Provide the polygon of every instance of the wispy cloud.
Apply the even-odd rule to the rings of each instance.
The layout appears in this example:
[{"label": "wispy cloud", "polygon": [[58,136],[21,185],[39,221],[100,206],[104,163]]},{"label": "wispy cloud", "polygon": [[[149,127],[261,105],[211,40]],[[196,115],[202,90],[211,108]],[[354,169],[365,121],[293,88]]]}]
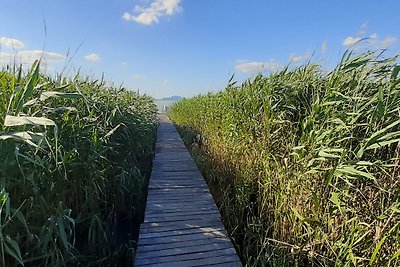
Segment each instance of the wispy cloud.
[{"label": "wispy cloud", "polygon": [[324,41],[321,46],[321,53],[323,54],[327,51],[328,47],[327,45],[327,41]]},{"label": "wispy cloud", "polygon": [[360,36],[365,35],[367,32],[368,22],[364,22],[359,28],[357,32],[357,35]]},{"label": "wispy cloud", "polygon": [[146,76],[143,74],[135,73],[129,76],[134,80],[140,80],[145,78]]},{"label": "wispy cloud", "polygon": [[0,63],[5,64],[13,64],[14,62],[18,64],[29,65],[31,65],[34,61],[39,60],[41,59],[44,63],[61,62],[65,61],[66,60],[66,56],[58,53],[46,51],[38,50],[23,50],[14,53],[10,53],[0,52]]},{"label": "wispy cloud", "polygon": [[303,56],[294,54],[293,52],[292,54],[290,54],[288,58],[289,62],[296,63],[297,63],[303,60]]},{"label": "wispy cloud", "polygon": [[133,13],[127,12],[123,14],[122,18],[127,21],[132,21],[146,25],[150,25],[159,22],[159,18],[163,16],[171,16],[182,11],[184,9],[180,5],[182,0],[155,0],[147,7],[136,5],[133,11]]},{"label": "wispy cloud", "polygon": [[358,45],[355,49],[366,48],[378,49],[387,48],[397,41],[397,38],[394,36],[387,36],[383,39],[379,37],[378,33],[373,33],[368,36],[367,33],[368,23],[366,22],[361,25],[356,34],[356,36],[349,36],[343,40],[343,46],[352,46],[364,38],[368,41],[366,42]]},{"label": "wispy cloud", "polygon": [[266,71],[270,71],[273,72],[278,70],[280,66],[275,60],[271,60],[267,62],[252,61],[242,60],[237,60],[235,66],[236,71],[238,71],[244,73],[258,73]]},{"label": "wispy cloud", "polygon": [[89,54],[85,56],[84,57],[85,60],[89,62],[98,62],[100,61],[100,57],[99,55],[95,53],[90,53],[92,54]]},{"label": "wispy cloud", "polygon": [[0,37],[0,45],[9,48],[14,48],[19,49],[17,48],[22,48],[26,45],[22,41],[14,38],[4,37]]},{"label": "wispy cloud", "polygon": [[360,37],[356,37],[350,36],[344,39],[342,44],[344,45],[342,46],[351,46],[355,44],[362,39]]},{"label": "wispy cloud", "polygon": [[386,48],[390,46],[395,42],[397,41],[397,38],[392,36],[389,36],[385,38],[380,42],[380,46],[383,48]]},{"label": "wispy cloud", "polygon": [[372,39],[378,39],[378,34],[374,33],[370,35],[369,38]]}]

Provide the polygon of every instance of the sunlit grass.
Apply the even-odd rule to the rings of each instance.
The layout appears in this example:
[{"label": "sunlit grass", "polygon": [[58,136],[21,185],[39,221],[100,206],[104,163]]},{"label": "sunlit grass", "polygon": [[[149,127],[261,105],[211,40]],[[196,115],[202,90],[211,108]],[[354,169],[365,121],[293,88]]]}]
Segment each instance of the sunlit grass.
[{"label": "sunlit grass", "polygon": [[240,85],[231,82],[224,91],[202,95],[176,103],[168,114],[180,129],[214,191],[222,211],[224,222],[235,241],[245,262],[250,266],[302,266],[312,264],[319,266],[396,266],[400,264],[400,186],[399,182],[400,100],[400,66],[396,65],[397,58],[386,58],[376,51],[358,54],[348,51],[334,70],[328,73],[319,66],[311,63],[292,69],[287,68],[268,77],[259,76]]}]

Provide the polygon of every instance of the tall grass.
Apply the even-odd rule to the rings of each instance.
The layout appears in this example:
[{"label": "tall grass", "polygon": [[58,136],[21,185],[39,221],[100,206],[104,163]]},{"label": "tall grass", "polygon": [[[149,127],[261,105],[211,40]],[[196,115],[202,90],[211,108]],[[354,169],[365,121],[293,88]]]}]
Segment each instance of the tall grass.
[{"label": "tall grass", "polygon": [[[118,266],[130,264],[135,236],[127,238],[143,215],[143,200],[145,183],[150,171],[155,139],[156,119],[156,108],[151,98],[120,88],[108,88],[103,81],[92,81],[76,76],[73,80],[60,77],[52,78],[41,75],[38,61],[26,75],[18,68],[0,71],[0,266],[26,265],[30,266]],[[125,232],[119,233],[123,227]]]},{"label": "tall grass", "polygon": [[400,181],[399,177],[400,105],[400,66],[396,65],[397,58],[386,58],[381,53],[371,52],[357,54],[348,50],[336,67],[329,74],[318,65],[309,63],[293,69],[286,68],[268,77],[259,76],[240,85],[231,82],[224,91],[202,95],[176,103],[169,114],[181,131],[204,172],[221,209],[225,224],[239,249],[242,257],[249,266],[400,266]]}]

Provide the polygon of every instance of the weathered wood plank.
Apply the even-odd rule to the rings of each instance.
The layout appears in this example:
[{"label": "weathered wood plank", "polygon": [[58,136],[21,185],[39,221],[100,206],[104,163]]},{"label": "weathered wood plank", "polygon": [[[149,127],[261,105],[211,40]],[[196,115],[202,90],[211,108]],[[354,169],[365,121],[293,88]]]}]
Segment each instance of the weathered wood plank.
[{"label": "weathered wood plank", "polygon": [[174,126],[168,118],[161,116],[156,146],[156,153],[153,163],[153,168],[149,184],[145,216],[145,221],[141,226],[136,256],[134,266],[242,266],[234,248],[221,221],[221,216],[217,207],[201,174],[184,145]]},{"label": "weathered wood plank", "polygon": [[157,222],[143,223],[142,227],[141,228],[141,232],[142,234],[151,233],[157,233],[174,231],[178,231],[188,229],[198,228],[211,227],[219,227],[220,225],[220,219],[217,217],[213,218],[208,218],[201,220],[190,220],[175,222]]},{"label": "weathered wood plank", "polygon": [[232,247],[230,241],[226,242],[217,242],[213,243],[212,244],[211,239],[206,239],[211,241],[205,244],[199,245],[201,244],[188,245],[176,248],[167,248],[160,250],[144,251],[140,251],[140,257],[137,258],[138,260],[143,258],[154,257],[174,256],[174,255],[178,256],[182,254],[196,253],[212,251],[215,250],[228,249]]},{"label": "weathered wood plank", "polygon": [[210,214],[212,214],[220,216],[219,209],[214,209],[204,208],[202,209],[185,211],[187,210],[181,211],[176,211],[172,210],[168,212],[153,212],[146,214],[146,218],[150,220],[160,220],[167,219],[175,217],[177,218],[181,218],[193,216],[206,216]]},{"label": "weathered wood plank", "polygon": [[140,233],[140,238],[144,239],[145,238],[151,238],[170,237],[182,235],[200,233],[204,233],[220,231],[224,231],[224,228],[221,226],[218,227],[199,227],[187,229],[178,230],[166,232],[165,232],[143,233],[145,234]]},{"label": "weathered wood plank", "polygon": [[209,193],[209,190],[206,188],[152,188],[149,192],[148,194],[150,198],[150,194],[156,194],[158,192],[160,192],[160,194],[165,193],[173,193],[178,194],[183,193],[181,194],[200,193]]},{"label": "weathered wood plank", "polygon": [[137,249],[140,253],[145,252],[155,251],[169,249],[176,248],[180,248],[188,246],[198,246],[205,245],[217,242],[217,243],[224,242],[230,243],[231,242],[229,238],[223,237],[220,238],[216,237],[204,238],[204,236],[200,236],[199,238],[185,241],[186,242],[173,242],[157,244],[143,245],[139,245]]},{"label": "weathered wood plank", "polygon": [[203,178],[200,172],[187,172],[183,171],[179,172],[178,171],[174,172],[160,172],[156,170],[153,170],[152,175],[152,179],[153,177],[156,178],[165,177],[180,178],[184,177],[185,178],[191,179],[195,178],[203,180]]},{"label": "weathered wood plank", "polygon": [[[158,199],[153,199],[148,201],[147,204],[158,203],[162,203],[174,201],[176,202],[178,201],[182,202],[186,202],[206,200],[213,201],[213,199],[210,195],[202,194],[183,196],[178,196],[171,194],[164,194],[163,196]],[[188,197],[190,197],[193,199],[188,199]]]},{"label": "weathered wood plank", "polygon": [[[169,261],[168,266],[179,267],[193,267],[208,266],[212,267],[216,266],[223,267],[239,267],[243,266],[241,264],[235,256],[226,256],[224,257],[214,257],[210,258],[200,261],[196,259],[194,260],[180,261],[174,262],[170,262]],[[164,267],[167,265],[164,263],[154,263],[156,264],[144,265],[136,265],[134,266],[141,267],[150,267],[148,266],[157,267]]]},{"label": "weathered wood plank", "polygon": [[[232,256],[237,257],[235,249],[233,247],[229,247],[231,248],[216,250],[208,251],[177,255],[170,256],[156,257],[136,258],[136,261],[138,265],[143,264],[168,263],[181,261],[194,260],[200,260],[205,261],[210,258],[215,257],[227,256],[228,257]],[[210,261],[212,262],[207,263],[211,264],[215,261]]]},{"label": "weathered wood plank", "polygon": [[216,206],[212,205],[213,206],[209,205],[205,207],[202,203],[197,203],[189,204],[177,203],[179,204],[175,204],[155,205],[149,205],[145,208],[150,212],[154,212],[173,211],[183,211],[197,209],[212,209],[217,210]]}]

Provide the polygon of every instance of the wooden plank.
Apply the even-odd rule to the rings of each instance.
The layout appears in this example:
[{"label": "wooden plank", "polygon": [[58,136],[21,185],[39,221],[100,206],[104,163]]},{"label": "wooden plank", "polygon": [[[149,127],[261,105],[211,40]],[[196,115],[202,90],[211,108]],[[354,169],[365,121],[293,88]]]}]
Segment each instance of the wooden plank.
[{"label": "wooden plank", "polygon": [[154,184],[156,185],[149,185],[149,190],[164,189],[178,189],[176,190],[183,189],[202,189],[202,188],[206,189],[208,188],[207,185],[203,184],[204,185],[171,185],[173,184],[166,186],[160,185]]},{"label": "wooden plank", "polygon": [[191,246],[187,244],[188,245],[180,247],[174,248],[166,248],[159,250],[145,251],[141,250],[140,253],[140,257],[136,258],[139,259],[151,257],[159,257],[170,256],[193,253],[208,252],[208,251],[226,249],[231,248],[231,244],[230,241],[221,242],[217,242],[213,243],[211,239],[207,239],[209,242],[205,244],[201,244],[195,243],[195,244]]},{"label": "wooden plank", "polygon": [[181,196],[183,195],[167,194],[159,195],[159,196],[163,196],[158,199],[150,199],[146,202],[149,203],[159,203],[173,201],[180,201],[184,202],[189,201],[187,202],[193,201],[206,200],[213,201],[213,197],[212,199],[211,195],[205,194],[187,195]]},{"label": "wooden plank", "polygon": [[143,223],[141,227],[141,233],[152,231],[152,230],[157,231],[167,231],[179,229],[186,229],[192,227],[192,228],[211,227],[219,227],[218,222],[220,222],[220,218],[218,216],[210,215],[203,220],[201,220],[193,219],[193,218],[180,221],[176,221],[172,222],[171,221],[163,222],[160,221]]},{"label": "wooden plank", "polygon": [[147,202],[146,207],[149,209],[153,209],[153,208],[157,209],[162,208],[167,208],[166,206],[173,208],[172,209],[176,208],[189,206],[190,207],[198,207],[200,208],[207,205],[214,206],[214,203],[212,199],[180,199],[182,200],[176,199],[164,199],[164,201],[160,200],[155,201]]},{"label": "wooden plank", "polygon": [[[212,267],[216,266],[223,267],[239,267],[243,266],[238,262],[238,258],[235,256],[227,256],[223,257],[213,257],[202,260],[195,259],[195,260],[180,261],[174,262],[170,262],[169,261],[168,266],[179,267],[193,267],[208,266]],[[148,266],[157,267],[164,267],[167,265],[164,263],[154,263],[149,265],[145,264],[146,265],[139,264],[134,266],[141,267],[150,267]]]},{"label": "wooden plank", "polygon": [[186,177],[180,177],[168,179],[168,177],[164,177],[156,178],[148,184],[158,185],[157,184],[169,183],[173,183],[178,185],[183,184],[188,184],[193,183],[206,185],[206,183],[202,180],[198,178],[191,179],[189,175],[185,180],[184,178]]},{"label": "wooden plank", "polygon": [[141,226],[140,234],[159,233],[175,231],[179,231],[189,229],[211,227],[215,228],[216,227],[220,227],[220,221],[218,217],[214,218],[205,219],[200,221],[187,220],[189,221],[169,222],[160,222],[144,223],[142,228]]},{"label": "wooden plank", "polygon": [[229,243],[232,241],[228,238],[224,237],[218,238],[220,237],[212,237],[204,238],[204,236],[200,236],[198,239],[194,239],[183,242],[174,242],[164,243],[158,244],[138,245],[137,251],[141,253],[168,249],[179,248],[193,246],[198,246],[210,244],[214,242],[220,243],[221,242],[225,242]]},{"label": "wooden plank", "polygon": [[209,209],[214,208],[211,202],[212,201],[201,201],[203,202],[197,201],[191,201],[187,202],[179,201],[169,201],[171,202],[159,203],[149,203],[146,205],[146,209],[150,211],[169,210],[173,210],[188,209],[188,208],[192,210],[196,208],[200,209],[204,207]]},{"label": "wooden plank", "polygon": [[174,220],[178,222],[179,221],[191,218],[196,218],[198,219],[211,215],[215,216],[220,217],[220,215],[219,210],[215,209],[207,209],[209,210],[192,211],[194,210],[186,211],[180,211],[182,212],[173,211],[169,213],[159,213],[153,212],[155,213],[149,213],[145,215],[144,223],[149,222],[163,222],[174,221]]},{"label": "wooden plank", "polygon": [[161,232],[147,233],[141,234],[140,232],[140,238],[144,239],[147,238],[153,238],[168,237],[172,237],[182,235],[200,233],[216,232],[220,231],[218,232],[224,231],[224,229],[221,225],[217,227],[199,227],[187,229],[177,230],[165,232]]},{"label": "wooden plank", "polygon": [[179,136],[174,126],[167,117],[161,115],[156,146],[156,153],[153,163],[153,167],[149,184],[145,216],[145,222],[141,225],[136,257],[134,262],[135,266],[233,266],[242,266],[230,239],[229,239],[221,221],[221,216],[205,181]]},{"label": "wooden plank", "polygon": [[[138,265],[143,264],[151,264],[160,263],[171,264],[173,267],[172,262],[184,261],[193,260],[199,260],[203,261],[201,264],[207,263],[211,264],[216,261],[212,261],[208,258],[214,258],[218,257],[225,256],[231,260],[235,257],[237,257],[235,249],[231,248],[216,250],[208,251],[177,255],[170,256],[156,257],[151,257],[141,258],[139,257],[135,260]],[[208,260],[207,262],[204,261]]]},{"label": "wooden plank", "polygon": [[190,214],[190,212],[195,211],[201,212],[214,211],[219,211],[213,206],[211,207],[202,207],[195,210],[193,209],[188,210],[185,208],[176,209],[162,210],[161,211],[155,210],[150,210],[146,211],[146,214],[152,215],[156,214],[157,215],[165,214],[165,216],[167,216],[171,214],[184,213]]},{"label": "wooden plank", "polygon": [[164,205],[158,204],[154,204],[146,205],[146,210],[151,211],[155,211],[159,212],[166,211],[180,211],[184,210],[203,209],[217,209],[216,206],[212,205],[208,205],[206,206],[202,204],[204,203],[199,203],[193,202],[195,203],[182,203],[168,204],[168,203]]},{"label": "wooden plank", "polygon": [[[207,193],[209,192],[207,188],[152,188],[149,193],[158,195],[157,194],[157,192],[160,192],[160,194],[165,193],[172,193],[176,194],[183,193],[181,194],[199,193]],[[149,196],[151,195],[149,194],[148,194]]]},{"label": "wooden plank", "polygon": [[204,194],[204,198],[212,199],[212,196],[209,194],[204,193],[206,192],[194,192],[182,193],[182,195],[178,195],[173,191],[167,191],[161,192],[158,190],[154,190],[147,195],[150,197],[151,197],[163,199],[179,199],[191,197],[194,199],[198,199],[198,197],[202,198]]},{"label": "wooden plank", "polygon": [[188,182],[184,184],[178,183],[174,183],[172,182],[168,184],[158,183],[154,183],[150,185],[149,186],[149,190],[157,189],[158,188],[163,189],[167,188],[172,189],[176,189],[195,188],[203,188],[208,189],[207,185],[203,183],[198,183],[192,182],[190,183]]},{"label": "wooden plank", "polygon": [[177,242],[181,243],[185,243],[190,241],[204,239],[213,238],[211,239],[218,238],[226,238],[226,231],[225,233],[222,229],[218,231],[203,232],[201,233],[192,233],[188,234],[171,236],[161,237],[145,238],[141,238],[139,243],[138,246],[154,245],[159,244],[168,244]]}]

